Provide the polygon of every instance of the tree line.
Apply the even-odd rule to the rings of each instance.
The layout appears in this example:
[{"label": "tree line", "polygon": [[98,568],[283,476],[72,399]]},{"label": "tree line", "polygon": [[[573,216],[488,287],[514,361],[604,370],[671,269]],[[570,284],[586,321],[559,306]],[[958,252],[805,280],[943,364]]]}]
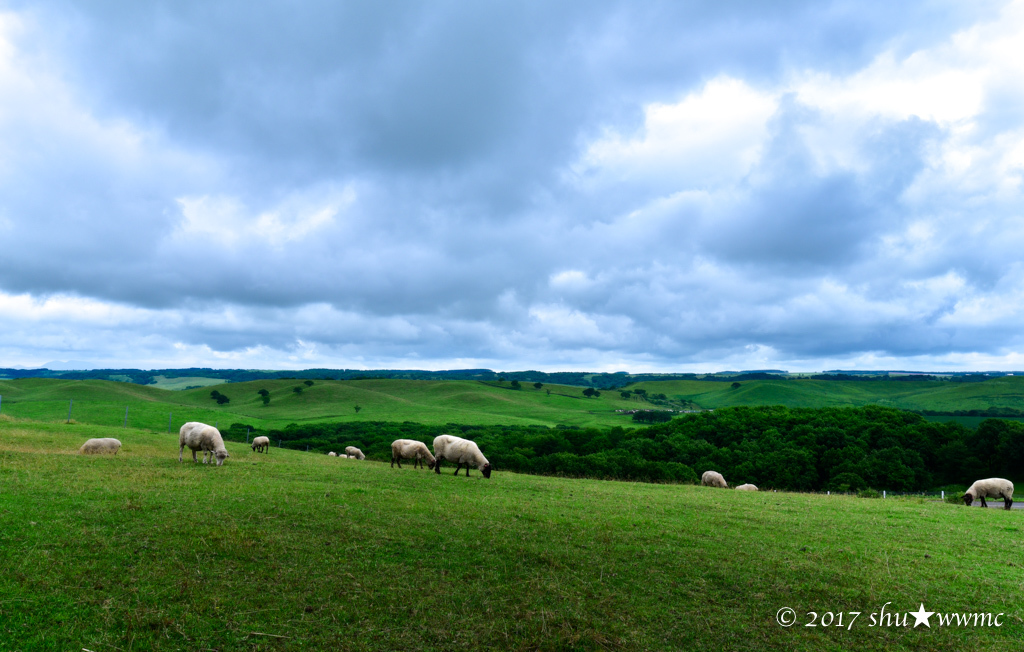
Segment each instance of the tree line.
[{"label": "tree line", "polygon": [[497,471],[652,482],[696,483],[701,472],[714,469],[736,484],[751,482],[762,488],[802,491],[856,491],[867,488],[916,491],[951,485],[968,485],[976,479],[999,475],[1019,482],[1024,468],[1024,424],[996,419],[985,420],[975,431],[953,422],[935,424],[912,412],[875,406],[848,408],[793,408],[766,406],[729,408],[674,418],[670,422],[639,429],[525,426],[427,425],[415,423],[372,422],[292,424],[283,429],[257,433],[244,424],[235,424],[224,433],[227,438],[244,441],[246,435],[265,434],[289,448],[324,453],[351,445],[359,447],[371,460],[390,461],[390,442],[400,438],[420,440],[430,446],[435,436],[446,433],[475,440]]}]

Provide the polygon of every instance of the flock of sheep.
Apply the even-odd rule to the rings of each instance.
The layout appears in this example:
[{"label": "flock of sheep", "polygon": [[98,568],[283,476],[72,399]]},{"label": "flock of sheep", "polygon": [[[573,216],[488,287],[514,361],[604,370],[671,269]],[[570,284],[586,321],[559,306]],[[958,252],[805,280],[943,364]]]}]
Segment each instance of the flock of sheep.
[{"label": "flock of sheep", "polygon": [[[397,462],[400,469],[402,460],[414,460],[414,468],[425,466],[439,474],[442,460],[456,463],[455,476],[464,467],[468,478],[470,466],[477,468],[485,478],[490,478],[491,466],[474,441],[444,434],[433,439],[433,455],[424,443],[415,440],[399,439],[392,443],[392,469]],[[221,435],[217,428],[198,422],[188,422],[181,427],[179,434],[179,462],[183,461],[183,451],[187,446],[192,452],[193,461],[198,462],[196,452],[203,451],[203,464],[215,460],[218,467],[230,456],[226,449]],[[987,507],[986,497],[1004,499],[1004,509],[1010,510],[1012,506],[1013,483],[1001,477],[975,481],[962,497],[967,507],[980,498],[982,507]],[[117,454],[122,442],[113,438],[88,439],[78,451],[82,454]],[[701,479],[701,486],[728,488],[728,484],[721,473],[706,470]],[[341,455],[331,451],[328,456],[365,460],[365,455],[356,447],[348,446]],[[254,438],[251,445],[253,451],[268,453],[270,444],[269,437],[261,436]],[[759,491],[756,486],[748,483],[735,487],[741,491]]]},{"label": "flock of sheep", "polygon": [[[974,500],[981,499],[981,507],[988,507],[985,498],[987,497],[1004,499],[1004,509],[1010,510],[1013,504],[1012,497],[1014,487],[1011,481],[1000,478],[991,478],[983,480],[978,480],[969,487],[962,498],[967,506],[971,506]],[[714,471],[705,471],[701,479],[701,486],[724,488],[729,488],[722,474]],[[759,491],[754,484],[744,484],[735,487],[735,490],[744,491]]]}]

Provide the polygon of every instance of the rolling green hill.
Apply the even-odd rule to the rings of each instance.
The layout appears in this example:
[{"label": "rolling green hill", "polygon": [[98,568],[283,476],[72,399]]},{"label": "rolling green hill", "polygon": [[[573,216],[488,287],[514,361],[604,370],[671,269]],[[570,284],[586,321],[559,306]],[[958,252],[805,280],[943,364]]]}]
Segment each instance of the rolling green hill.
[{"label": "rolling green hill", "polygon": [[[973,508],[920,499],[877,499],[767,492],[751,493],[698,487],[551,478],[496,472],[489,481],[474,472],[470,478],[277,449],[264,456],[235,444],[224,467],[178,462],[176,436],[129,428],[118,434],[125,446],[117,456],[80,456],[74,452],[86,438],[110,434],[102,426],[29,423],[0,417],[0,650],[480,650],[929,650],[1013,650],[1024,640],[1019,571],[1024,562],[1021,511]],[[1000,626],[942,626],[934,615],[928,628],[900,623],[921,604],[931,613],[991,613]]]},{"label": "rolling green hill", "polygon": [[[299,380],[266,380],[216,385],[216,389],[231,400],[222,406],[210,398],[211,387],[172,391],[155,386],[107,381],[34,378],[0,381],[0,413],[50,422],[67,420],[69,401],[73,401],[72,420],[115,427],[123,425],[128,407],[128,425],[160,431],[175,430],[185,421],[197,420],[215,424],[247,423],[260,428],[279,428],[290,423],[326,421],[405,421],[441,425],[449,423],[602,427],[635,425],[628,415],[616,413],[618,409],[718,408],[745,405],[784,405],[790,407],[815,407],[879,405],[904,409],[946,411],[997,408],[1024,409],[1024,377],[1012,376],[976,382],[874,380],[870,381],[776,380],[743,381],[737,389],[728,383],[704,381],[668,381],[637,383],[628,389],[646,389],[649,395],[665,394],[669,400],[652,402],[621,398],[619,391],[605,391],[597,398],[585,398],[581,386],[545,385],[540,391],[525,382],[520,390],[512,390],[508,383],[469,381],[431,381],[388,379],[333,381],[318,380],[308,387]],[[257,390],[268,389],[271,399],[269,405],[263,405]],[[292,390],[302,386],[301,395]]]}]

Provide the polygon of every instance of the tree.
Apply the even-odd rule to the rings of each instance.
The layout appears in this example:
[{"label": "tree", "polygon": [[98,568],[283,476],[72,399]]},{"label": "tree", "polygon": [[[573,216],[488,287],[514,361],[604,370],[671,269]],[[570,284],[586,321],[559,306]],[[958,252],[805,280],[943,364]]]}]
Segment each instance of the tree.
[{"label": "tree", "polygon": [[643,400],[646,400],[647,396],[647,391],[644,389],[636,389],[632,391]]},{"label": "tree", "polygon": [[228,403],[230,399],[216,390],[212,390],[210,396],[220,405]]},{"label": "tree", "polygon": [[731,385],[732,390],[733,389],[738,389],[740,386],[741,388],[741,383],[737,382],[733,382]]},{"label": "tree", "polygon": [[600,392],[593,388],[587,388],[583,391],[583,395],[589,398],[594,397],[600,397]]},{"label": "tree", "polygon": [[303,387],[301,386],[295,386],[292,391],[297,394],[301,394],[303,391]]},{"label": "tree", "polygon": [[269,394],[266,394],[261,396],[262,401],[265,406],[269,404],[270,400]]},{"label": "tree", "polygon": [[517,389],[515,390],[522,389],[518,380],[512,380],[511,385],[512,389]]},{"label": "tree", "polygon": [[268,390],[265,389],[261,389],[256,392],[260,395],[264,397],[270,396]]},{"label": "tree", "polygon": [[533,385],[535,389],[539,390],[540,389],[543,387],[543,383],[539,382],[535,382]]},{"label": "tree", "polygon": [[355,412],[358,414],[361,409],[362,409],[360,405],[355,405],[354,408]]},{"label": "tree", "polygon": [[621,391],[620,394],[621,398],[629,400],[632,397],[632,393],[629,391]]},{"label": "tree", "polygon": [[551,390],[549,389],[546,390],[546,395],[549,396],[550,396],[551,392]]},{"label": "tree", "polygon": [[313,386],[314,384],[315,383],[311,380],[305,380],[304,383],[307,387],[309,386]]}]

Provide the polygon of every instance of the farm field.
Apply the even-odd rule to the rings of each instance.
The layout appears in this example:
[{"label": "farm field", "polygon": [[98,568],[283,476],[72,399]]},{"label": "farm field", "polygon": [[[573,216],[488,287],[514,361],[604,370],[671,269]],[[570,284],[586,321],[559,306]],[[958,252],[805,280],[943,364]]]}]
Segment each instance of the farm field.
[{"label": "farm field", "polygon": [[[310,649],[408,650],[517,649],[663,650],[1007,650],[1024,640],[1024,610],[1019,599],[1024,552],[1021,513],[912,500],[878,500],[783,493],[745,493],[695,487],[560,479],[495,472],[491,479],[445,475],[278,449],[261,456],[230,442],[231,457],[222,468],[178,462],[176,436],[129,428],[118,435],[125,446],[116,458],[74,455],[85,438],[109,434],[102,426],[42,423],[0,417],[0,587],[0,650],[287,650]],[[1000,626],[940,626],[934,616],[929,629],[879,624],[878,611],[915,612],[920,604],[936,613],[1002,613]],[[851,625],[822,627],[825,612],[863,612]],[[782,607],[794,608],[798,624],[784,629],[775,620]],[[806,626],[815,611],[817,627]]]},{"label": "farm field", "polygon": [[[124,425],[127,407],[127,425],[162,432],[175,431],[184,421],[195,420],[226,426],[238,422],[261,428],[280,428],[290,423],[329,421],[411,421],[432,425],[452,423],[480,425],[563,425],[583,427],[635,426],[628,415],[616,413],[618,409],[664,409],[695,405],[707,409],[745,405],[784,405],[790,407],[815,407],[877,405],[913,410],[983,410],[991,407],[1024,409],[1024,377],[1003,377],[975,383],[957,383],[946,381],[858,381],[774,380],[743,381],[735,390],[730,383],[706,381],[668,381],[637,383],[628,389],[645,389],[649,395],[664,394],[669,398],[660,405],[635,399],[622,399],[618,390],[603,391],[598,398],[585,398],[580,387],[548,384],[538,391],[524,382],[522,390],[476,381],[429,381],[386,379],[338,381],[318,381],[307,387],[299,380],[262,380],[173,391],[157,386],[98,380],[26,379],[0,381],[0,414],[51,422],[67,420],[69,401],[73,401],[71,417],[76,422],[118,427]],[[230,402],[219,406],[209,395],[215,389],[230,398]],[[264,406],[257,390],[266,389],[272,400]],[[196,384],[212,379],[174,379]],[[962,422],[974,425],[981,420],[971,417]],[[299,385],[304,389],[300,395],[292,391]]]}]

